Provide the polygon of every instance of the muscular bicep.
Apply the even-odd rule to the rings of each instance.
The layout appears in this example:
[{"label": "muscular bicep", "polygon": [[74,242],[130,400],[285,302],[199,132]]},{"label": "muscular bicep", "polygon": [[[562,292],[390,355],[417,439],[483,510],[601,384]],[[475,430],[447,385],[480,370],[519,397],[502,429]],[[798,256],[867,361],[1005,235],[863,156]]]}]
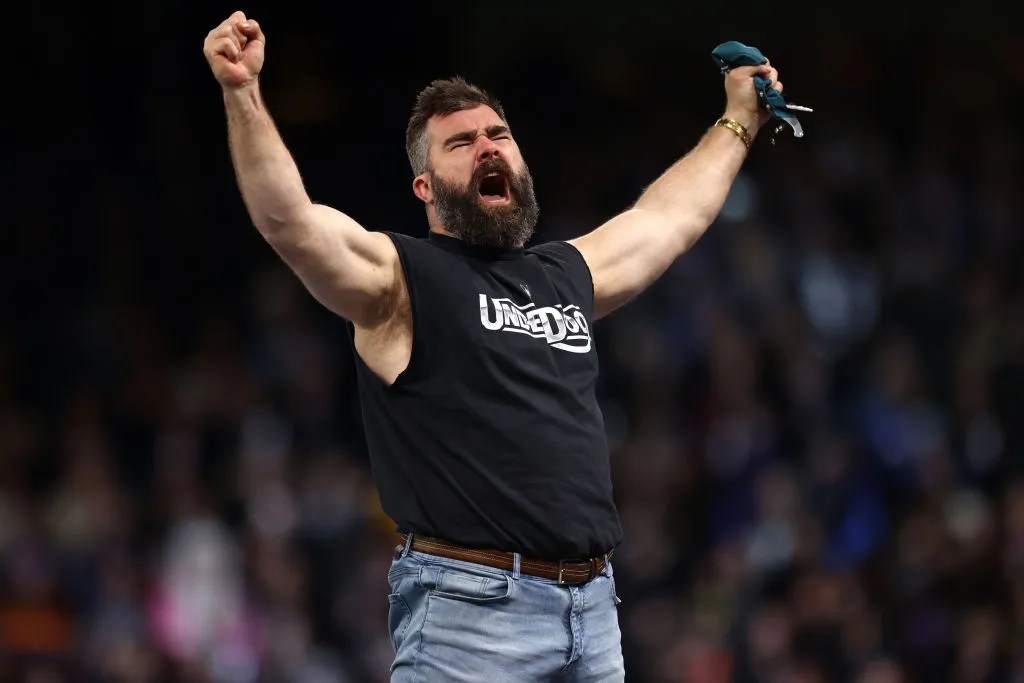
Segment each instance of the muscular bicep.
[{"label": "muscular bicep", "polygon": [[310,293],[327,308],[362,327],[371,327],[388,319],[402,282],[398,254],[390,238],[382,233],[369,232],[348,216],[327,206],[314,204],[295,223],[283,226],[266,236],[269,243],[301,280]]},{"label": "muscular bicep", "polygon": [[600,318],[631,300],[663,274],[668,267],[692,242],[687,231],[680,230],[668,218],[657,212],[634,208],[616,216],[590,233],[569,242],[579,250],[590,269],[594,283],[594,318]]}]

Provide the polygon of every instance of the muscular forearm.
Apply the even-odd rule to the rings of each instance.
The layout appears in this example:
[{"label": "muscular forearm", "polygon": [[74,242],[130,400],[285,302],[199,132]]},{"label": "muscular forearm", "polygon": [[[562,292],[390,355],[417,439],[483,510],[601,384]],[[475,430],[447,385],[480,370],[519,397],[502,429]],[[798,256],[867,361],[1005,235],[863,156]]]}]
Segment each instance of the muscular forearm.
[{"label": "muscular forearm", "polygon": [[258,81],[246,87],[224,89],[224,99],[228,123],[230,150],[240,190],[254,224],[268,238],[276,231],[297,221],[312,206],[295,163],[284,144],[260,95]]},{"label": "muscular forearm", "polygon": [[[747,154],[746,147],[733,131],[716,126],[711,128],[691,151],[672,166],[647,188],[635,204],[635,208],[654,212],[665,217],[685,246],[692,244],[714,220],[721,209],[730,188]],[[747,128],[752,135],[756,133],[756,125]]]},{"label": "muscular forearm", "polygon": [[[632,299],[664,273],[674,260],[691,246],[717,217],[747,153],[747,147],[736,133],[724,127],[713,126],[688,155],[679,160],[647,188],[631,209],[616,216],[595,230],[571,241],[584,257],[593,277],[595,317],[605,315]],[[758,67],[735,67],[726,77],[727,104],[724,117],[741,124],[752,138],[769,117],[760,108],[752,77],[758,75],[777,82],[777,71],[766,64]],[[781,82],[772,86],[781,91]]]}]

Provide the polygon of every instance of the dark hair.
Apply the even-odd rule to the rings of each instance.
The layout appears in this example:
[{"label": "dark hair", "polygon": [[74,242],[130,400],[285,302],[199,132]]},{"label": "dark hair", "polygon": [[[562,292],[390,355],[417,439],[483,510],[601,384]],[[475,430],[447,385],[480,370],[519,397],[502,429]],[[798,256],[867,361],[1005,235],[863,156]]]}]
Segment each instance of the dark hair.
[{"label": "dark hair", "polygon": [[502,120],[506,121],[503,109],[497,98],[460,77],[456,76],[450,79],[433,81],[418,94],[406,131],[406,151],[414,174],[418,175],[429,170],[429,147],[426,137],[426,129],[429,119],[434,116],[443,116],[459,111],[486,105],[495,111]]}]

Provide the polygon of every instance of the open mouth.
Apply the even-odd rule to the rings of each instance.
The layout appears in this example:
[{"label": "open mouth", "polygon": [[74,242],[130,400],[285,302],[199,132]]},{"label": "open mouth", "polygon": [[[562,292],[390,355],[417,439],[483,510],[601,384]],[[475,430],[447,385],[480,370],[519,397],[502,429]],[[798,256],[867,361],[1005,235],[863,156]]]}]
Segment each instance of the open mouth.
[{"label": "open mouth", "polygon": [[501,172],[488,173],[480,182],[479,187],[479,194],[484,203],[492,205],[500,205],[510,203],[510,198],[509,185],[507,176]]}]

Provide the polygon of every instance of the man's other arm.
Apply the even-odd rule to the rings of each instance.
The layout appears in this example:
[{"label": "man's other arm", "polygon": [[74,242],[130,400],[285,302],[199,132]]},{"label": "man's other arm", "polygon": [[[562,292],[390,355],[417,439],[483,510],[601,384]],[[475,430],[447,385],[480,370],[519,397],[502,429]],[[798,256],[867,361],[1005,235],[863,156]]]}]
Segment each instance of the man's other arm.
[{"label": "man's other arm", "polygon": [[350,217],[327,206],[315,204],[309,198],[296,165],[281,138],[261,96],[257,77],[262,64],[265,39],[259,24],[238,11],[208,35],[204,50],[222,87],[228,124],[229,147],[240,190],[253,224],[320,303],[360,327],[371,328],[391,317],[402,281],[399,258],[391,240],[385,234],[368,232]]},{"label": "man's other arm", "polygon": [[[590,233],[570,241],[582,254],[593,275],[595,319],[605,315],[631,300],[657,279],[684,252],[692,246],[716,218],[747,153],[746,146],[736,133],[723,127],[713,126],[689,153],[674,164],[643,192],[632,208],[616,216]],[[723,118],[730,118],[743,124],[753,138],[768,116],[759,110],[752,77],[757,74],[773,80],[775,89],[782,90],[775,70],[767,65],[759,67],[741,67],[733,69],[726,77],[727,106]]]}]

